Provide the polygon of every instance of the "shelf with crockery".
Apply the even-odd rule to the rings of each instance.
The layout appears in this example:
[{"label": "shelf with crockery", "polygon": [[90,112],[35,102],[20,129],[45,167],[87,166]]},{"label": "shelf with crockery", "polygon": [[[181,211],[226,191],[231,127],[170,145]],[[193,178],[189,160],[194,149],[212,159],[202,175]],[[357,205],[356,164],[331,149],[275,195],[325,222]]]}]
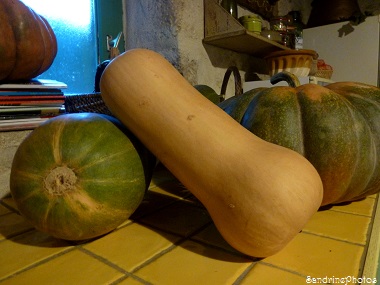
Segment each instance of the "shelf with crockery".
[{"label": "shelf with crockery", "polygon": [[288,50],[290,49],[276,42],[269,40],[262,36],[253,32],[247,31],[240,23],[237,19],[236,19],[220,6],[216,0],[204,0],[205,18],[205,36],[203,40],[204,43],[242,53],[250,54],[259,57],[263,57],[274,51]]}]

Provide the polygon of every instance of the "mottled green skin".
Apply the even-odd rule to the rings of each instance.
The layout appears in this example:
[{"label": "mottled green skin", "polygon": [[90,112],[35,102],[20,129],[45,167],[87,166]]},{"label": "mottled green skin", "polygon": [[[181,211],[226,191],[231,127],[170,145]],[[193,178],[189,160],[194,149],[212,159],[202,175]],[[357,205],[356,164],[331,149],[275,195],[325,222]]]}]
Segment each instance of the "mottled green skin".
[{"label": "mottled green skin", "polygon": [[299,152],[303,152],[302,136],[300,132],[301,123],[299,106],[294,92],[294,88],[288,87],[275,87],[264,89],[255,96],[247,107],[241,120],[241,124],[252,132],[268,141],[288,147]]},{"label": "mottled green skin", "polygon": [[[250,101],[246,108],[241,108],[236,104],[231,108],[225,104],[222,108],[246,128],[256,135],[267,141],[292,149],[303,155],[314,165],[321,177],[324,187],[324,196],[322,205],[331,204],[355,200],[380,191],[380,164],[377,159],[380,154],[380,90],[376,87],[358,83],[346,82],[328,85],[327,88],[318,85],[310,84],[303,85],[296,88],[288,87],[275,87],[255,92],[255,96],[249,95]],[[240,114],[236,115],[237,108]]]},{"label": "mottled green skin", "polygon": [[237,96],[231,97],[224,101],[219,104],[220,109],[221,108],[236,120],[236,121],[241,122],[242,119],[246,109],[255,95],[266,88],[257,88],[244,93],[244,96]]},{"label": "mottled green skin", "polygon": [[[12,165],[10,181],[11,193],[21,214],[38,229],[59,238],[70,240],[84,240],[102,235],[114,229],[128,218],[140,204],[150,181],[154,164],[152,156],[139,141],[113,118],[105,115],[84,113],[63,115],[49,120],[37,128],[22,142],[17,151]],[[57,167],[66,167],[75,173],[77,180],[72,189],[58,195],[49,193],[44,181],[51,171]]]},{"label": "mottled green skin", "polygon": [[217,104],[221,101],[221,97],[210,87],[206,85],[196,85],[193,87],[205,97],[215,104]]}]

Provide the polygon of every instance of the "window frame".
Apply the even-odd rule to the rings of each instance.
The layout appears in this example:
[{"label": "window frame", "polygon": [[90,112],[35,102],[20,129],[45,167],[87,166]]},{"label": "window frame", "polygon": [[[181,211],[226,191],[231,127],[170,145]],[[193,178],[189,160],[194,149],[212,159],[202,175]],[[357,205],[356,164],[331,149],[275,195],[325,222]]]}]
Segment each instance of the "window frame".
[{"label": "window frame", "polygon": [[119,43],[118,48],[121,53],[125,51],[125,16],[125,0],[94,0],[95,13],[96,25],[97,29],[98,51],[98,62],[99,64],[105,60],[109,59],[109,53],[107,50],[107,35],[111,36],[113,40],[119,33],[119,32],[123,32],[121,39]]}]

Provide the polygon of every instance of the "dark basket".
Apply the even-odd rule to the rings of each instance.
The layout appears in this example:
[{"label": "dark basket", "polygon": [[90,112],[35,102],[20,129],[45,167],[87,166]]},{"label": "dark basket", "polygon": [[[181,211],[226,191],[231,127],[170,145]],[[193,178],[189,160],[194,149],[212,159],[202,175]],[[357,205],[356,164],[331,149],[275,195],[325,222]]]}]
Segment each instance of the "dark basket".
[{"label": "dark basket", "polygon": [[268,21],[275,16],[275,6],[277,1],[278,3],[278,0],[237,0],[237,4],[246,8],[252,12],[258,14]]},{"label": "dark basket", "polygon": [[65,109],[67,113],[81,113],[86,112],[99,113],[108,115],[112,115],[112,114],[105,104],[102,98],[100,93],[94,93],[90,94],[70,95],[65,96]]}]

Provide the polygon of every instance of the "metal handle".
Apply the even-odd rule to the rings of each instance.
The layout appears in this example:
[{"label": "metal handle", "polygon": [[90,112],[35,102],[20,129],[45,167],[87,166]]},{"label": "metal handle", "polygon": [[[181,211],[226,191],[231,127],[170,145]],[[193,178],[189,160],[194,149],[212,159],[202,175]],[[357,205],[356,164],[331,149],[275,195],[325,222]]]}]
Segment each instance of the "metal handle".
[{"label": "metal handle", "polygon": [[122,32],[120,32],[115,39],[111,38],[113,37],[109,35],[106,36],[107,44],[107,51],[110,51],[112,47],[113,48],[117,48],[119,44],[122,34]]}]

